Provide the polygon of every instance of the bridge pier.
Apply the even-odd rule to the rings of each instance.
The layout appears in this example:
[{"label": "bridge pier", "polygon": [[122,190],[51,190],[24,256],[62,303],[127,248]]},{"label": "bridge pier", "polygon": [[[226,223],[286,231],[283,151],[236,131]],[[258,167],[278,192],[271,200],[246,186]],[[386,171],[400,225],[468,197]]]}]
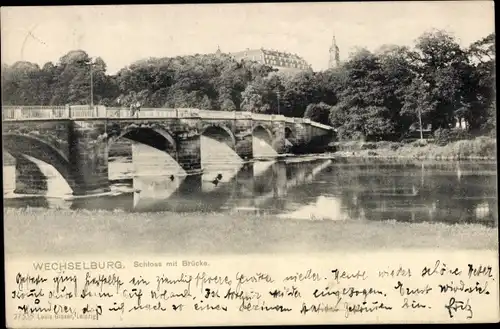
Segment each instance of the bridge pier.
[{"label": "bridge pier", "polygon": [[277,122],[273,122],[272,129],[272,133],[273,137],[272,146],[275,151],[279,154],[281,154],[285,152],[285,123],[283,122],[275,121]]},{"label": "bridge pier", "polygon": [[251,118],[242,113],[240,113],[234,121],[235,152],[244,160],[248,160],[253,158],[253,137],[252,130],[253,122]]},{"label": "bridge pier", "polygon": [[244,136],[245,137],[240,137],[236,142],[235,151],[238,156],[242,159],[245,160],[249,160],[253,158],[253,138],[251,132],[249,132],[251,133]]},{"label": "bridge pier", "polygon": [[89,120],[87,121],[74,121],[72,126],[69,131],[69,153],[70,171],[74,179],[73,190],[73,195],[77,196],[88,195],[110,192],[110,186],[108,178],[108,147],[106,131],[106,123],[101,120]]},{"label": "bridge pier", "polygon": [[200,136],[197,132],[195,133],[186,132],[176,135],[177,153],[177,161],[181,167],[185,170],[187,174],[197,173],[197,172],[201,171],[201,141]]},{"label": "bridge pier", "polygon": [[273,175],[275,179],[274,189],[274,193],[275,197],[282,198],[286,197],[287,191],[287,176],[286,167],[283,163],[279,163],[275,166],[273,166]]}]

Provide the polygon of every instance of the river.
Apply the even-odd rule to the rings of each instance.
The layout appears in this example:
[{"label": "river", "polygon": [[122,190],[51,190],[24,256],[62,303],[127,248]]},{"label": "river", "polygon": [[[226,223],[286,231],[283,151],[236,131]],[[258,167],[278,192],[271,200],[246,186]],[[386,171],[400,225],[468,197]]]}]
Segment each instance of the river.
[{"label": "river", "polygon": [[[498,221],[496,180],[496,164],[487,162],[368,162],[346,161],[332,157],[289,157],[277,159],[267,152],[265,159],[243,162],[219,145],[216,158],[202,153],[203,174],[186,176],[177,164],[164,153],[148,151],[134,154],[134,161],[129,157],[110,158],[110,177],[113,193],[107,196],[73,199],[55,198],[48,196],[20,196],[12,194],[15,182],[13,166],[4,166],[4,206],[15,208],[35,207],[98,210],[119,210],[129,212],[156,212],[163,211],[186,212],[270,214],[277,217],[304,220],[353,221],[359,220],[413,222],[476,223],[494,227]],[[60,192],[66,191],[69,187],[62,184],[54,188]],[[45,168],[45,173],[56,178],[57,174]],[[50,185],[61,180],[49,179]],[[201,143],[216,143],[206,140]]]}]

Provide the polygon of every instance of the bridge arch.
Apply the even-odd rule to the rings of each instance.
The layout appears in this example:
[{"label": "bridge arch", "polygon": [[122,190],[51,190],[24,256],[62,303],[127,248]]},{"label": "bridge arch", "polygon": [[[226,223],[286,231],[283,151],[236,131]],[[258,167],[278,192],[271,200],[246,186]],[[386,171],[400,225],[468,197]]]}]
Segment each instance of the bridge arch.
[{"label": "bridge arch", "polygon": [[226,144],[232,149],[235,150],[236,146],[236,141],[235,137],[233,133],[229,128],[224,125],[212,124],[207,124],[202,127],[200,135],[202,135],[213,139]]},{"label": "bridge arch", "polygon": [[252,132],[253,140],[252,145],[253,153],[254,157],[275,157],[277,154],[275,146],[273,142],[273,136],[271,131],[267,127],[263,125],[258,124],[252,128]]},{"label": "bridge arch", "polygon": [[290,127],[286,126],[284,131],[285,133],[285,138],[288,139],[293,139],[295,136],[293,131]]},{"label": "bridge arch", "polygon": [[[30,172],[31,177],[26,178],[33,182],[41,182],[47,179],[40,168],[40,164],[37,162],[41,162],[51,166],[58,172],[73,191],[76,187],[77,178],[72,174],[71,163],[67,158],[65,154],[45,141],[35,136],[19,134],[3,134],[4,149],[16,159],[16,167],[23,166]],[[27,180],[26,184],[31,184]],[[36,162],[32,159],[38,160]]]},{"label": "bridge arch", "polygon": [[[116,176],[119,172],[123,172],[124,166],[128,167],[127,171],[131,170],[136,173],[155,172],[168,170],[174,172],[180,171],[178,159],[177,145],[176,141],[170,132],[160,127],[142,127],[134,125],[129,125],[120,130],[114,130],[115,133],[108,137],[108,153],[109,161],[108,169],[108,176],[109,180],[120,179],[126,178],[120,174]],[[152,156],[144,145],[160,151],[155,156],[160,156],[160,160],[156,159],[152,161],[148,158]],[[128,158],[128,161],[118,160],[123,157]],[[131,142],[137,143],[135,146]]]},{"label": "bridge arch", "polygon": [[253,136],[254,136],[261,139],[265,141],[270,145],[272,145],[273,137],[271,136],[273,136],[270,130],[262,125],[256,125],[255,127],[254,125],[252,132]]},{"label": "bridge arch", "polygon": [[[175,152],[177,148],[176,142],[172,135],[169,131],[159,128],[144,127],[128,126],[119,132],[118,134],[110,135],[108,141],[108,145],[110,146],[119,139],[124,138],[153,147],[159,150],[164,151]],[[169,146],[166,149],[165,146]]]}]

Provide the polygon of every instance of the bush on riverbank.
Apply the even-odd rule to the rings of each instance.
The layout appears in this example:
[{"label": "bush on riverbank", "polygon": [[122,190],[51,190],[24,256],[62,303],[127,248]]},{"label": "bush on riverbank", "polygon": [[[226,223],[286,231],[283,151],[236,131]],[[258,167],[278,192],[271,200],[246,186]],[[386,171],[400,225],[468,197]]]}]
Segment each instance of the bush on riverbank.
[{"label": "bush on riverbank", "polygon": [[467,140],[472,139],[473,136],[468,132],[462,129],[446,129],[438,128],[434,133],[434,141],[437,145],[444,146],[450,143],[463,140]]},{"label": "bush on riverbank", "polygon": [[442,145],[443,138],[439,143],[426,140],[417,140],[410,143],[402,143],[382,141],[383,142],[369,142],[369,143],[357,141],[341,142],[335,143],[337,150],[337,154],[341,156],[347,156],[368,157],[372,156],[383,157],[405,157],[419,159],[445,159],[454,160],[480,158],[489,159],[496,159],[496,139],[489,137],[484,136],[471,139],[460,140]]}]

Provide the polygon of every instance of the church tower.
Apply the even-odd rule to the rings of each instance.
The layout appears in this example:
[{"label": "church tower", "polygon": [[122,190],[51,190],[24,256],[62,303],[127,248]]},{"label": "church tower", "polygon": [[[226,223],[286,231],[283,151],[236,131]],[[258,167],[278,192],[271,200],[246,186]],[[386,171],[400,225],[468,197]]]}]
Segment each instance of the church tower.
[{"label": "church tower", "polygon": [[330,55],[329,59],[329,63],[328,67],[329,69],[338,67],[340,64],[339,48],[338,47],[336,43],[336,39],[334,34],[332,41],[332,44],[329,50]]}]

